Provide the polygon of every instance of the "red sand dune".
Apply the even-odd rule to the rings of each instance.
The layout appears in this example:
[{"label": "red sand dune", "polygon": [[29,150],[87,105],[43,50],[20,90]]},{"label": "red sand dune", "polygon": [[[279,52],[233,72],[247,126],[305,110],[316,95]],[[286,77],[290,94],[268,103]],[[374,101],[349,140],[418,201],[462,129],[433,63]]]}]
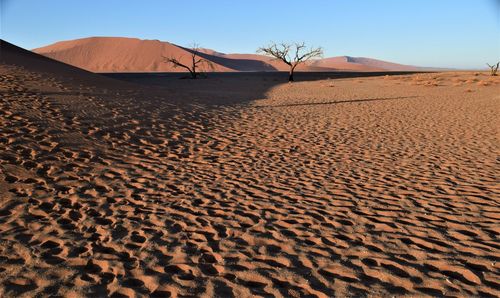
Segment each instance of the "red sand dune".
[{"label": "red sand dune", "polygon": [[335,57],[327,58],[315,61],[309,65],[313,66],[327,68],[332,68],[341,70],[364,71],[417,71],[422,70],[422,68],[413,66],[405,65],[383,61],[375,59],[360,57],[341,56],[339,57]]},{"label": "red sand dune", "polygon": [[[182,62],[188,62],[189,56],[189,49],[171,43],[154,40],[142,40],[134,38],[110,37],[92,37],[58,42],[32,51],[60,61],[94,72],[160,72],[185,71],[180,68],[175,68],[170,64],[164,62],[163,56],[180,58]],[[215,71],[284,71],[288,69],[287,64],[259,54],[225,54],[209,49],[201,49],[201,56],[213,63]],[[424,70],[421,68],[397,64],[369,58],[358,58],[343,56],[315,60],[311,61],[306,65],[302,65],[298,70],[307,71],[336,71],[340,70],[353,71],[407,71]]]},{"label": "red sand dune", "polygon": [[[46,56],[93,72],[131,72],[136,71],[143,72],[158,71],[162,72],[173,71],[182,71],[182,69],[175,69],[171,64],[163,62],[165,57],[175,57],[180,58],[181,62],[187,63],[189,58],[189,52],[182,48],[173,44],[156,40],[143,40],[132,38],[102,37],[93,37],[88,38],[59,42],[46,47],[35,49],[33,51]],[[230,71],[232,70],[220,65],[214,63],[215,71]]]}]

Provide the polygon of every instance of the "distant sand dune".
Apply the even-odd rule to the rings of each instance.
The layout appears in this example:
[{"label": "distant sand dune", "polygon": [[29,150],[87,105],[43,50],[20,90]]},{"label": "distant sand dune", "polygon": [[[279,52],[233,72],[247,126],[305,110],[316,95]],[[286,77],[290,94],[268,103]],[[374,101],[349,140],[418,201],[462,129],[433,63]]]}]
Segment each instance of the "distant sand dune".
[{"label": "distant sand dune", "polygon": [[162,87],[121,82],[73,68],[1,42],[0,77],[0,297],[64,296],[115,297],[271,297],[321,297],[454,296],[497,297],[500,277],[499,250],[500,188],[498,182],[500,80],[481,73],[451,73],[309,81],[279,84],[287,79],[276,73],[276,81],[256,76],[183,80],[165,79]]},{"label": "distant sand dune", "polygon": [[[185,64],[189,64],[190,50],[186,48],[173,44],[156,40],[142,40],[134,38],[106,37],[92,37],[87,38],[58,42],[32,51],[60,61],[94,72],[165,72],[186,71],[181,68],[174,68],[172,64],[165,63],[163,57],[175,57]],[[282,62],[262,55],[252,54],[226,54],[202,48],[199,55],[213,63],[213,71],[287,71],[289,66]],[[328,58],[311,61],[298,67],[299,71],[334,71],[338,70],[351,71],[419,71],[427,69],[417,67],[392,63],[374,59],[343,56],[339,57]]]}]

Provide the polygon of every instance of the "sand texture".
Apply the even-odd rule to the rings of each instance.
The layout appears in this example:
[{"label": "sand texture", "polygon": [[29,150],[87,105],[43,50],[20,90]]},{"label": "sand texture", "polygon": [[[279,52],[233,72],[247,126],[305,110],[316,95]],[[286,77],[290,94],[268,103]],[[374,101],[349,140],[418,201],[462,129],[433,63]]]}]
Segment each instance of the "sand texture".
[{"label": "sand texture", "polygon": [[161,86],[117,82],[91,74],[79,73],[80,81],[61,74],[63,67],[43,71],[4,60],[0,66],[0,297],[66,296],[112,297],[387,297],[394,296],[499,297],[500,259],[499,140],[500,80],[481,73],[448,73],[282,83],[286,78],[277,73],[275,81],[254,76],[240,79],[168,80]]}]

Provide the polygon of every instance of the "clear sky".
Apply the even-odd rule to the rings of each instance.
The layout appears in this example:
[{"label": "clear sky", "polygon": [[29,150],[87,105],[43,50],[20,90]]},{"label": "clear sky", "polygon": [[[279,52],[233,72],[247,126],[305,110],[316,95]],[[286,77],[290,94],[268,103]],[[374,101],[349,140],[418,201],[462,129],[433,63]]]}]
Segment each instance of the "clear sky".
[{"label": "clear sky", "polygon": [[93,36],[118,36],[167,41],[184,46],[197,42],[203,47],[227,53],[254,53],[257,48],[272,41],[304,41],[310,45],[324,47],[325,57],[344,55],[370,57],[399,63],[423,66],[469,68],[483,68],[486,62],[493,63],[500,60],[500,0],[287,0],[231,0],[140,0],[1,0],[1,38],[28,49],[43,46],[58,41]]}]

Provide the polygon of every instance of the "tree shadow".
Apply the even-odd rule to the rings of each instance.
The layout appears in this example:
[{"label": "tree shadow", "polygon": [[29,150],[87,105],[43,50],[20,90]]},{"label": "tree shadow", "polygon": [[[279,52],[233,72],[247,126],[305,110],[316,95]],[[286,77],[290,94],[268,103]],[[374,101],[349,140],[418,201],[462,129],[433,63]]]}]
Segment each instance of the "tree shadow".
[{"label": "tree shadow", "polygon": [[304,106],[327,105],[343,104],[350,103],[372,102],[375,101],[383,101],[401,99],[414,98],[421,97],[419,96],[403,96],[399,97],[388,97],[360,99],[342,100],[338,101],[307,103],[295,103],[276,105],[267,105],[257,106],[257,108],[266,108],[285,107]]}]

